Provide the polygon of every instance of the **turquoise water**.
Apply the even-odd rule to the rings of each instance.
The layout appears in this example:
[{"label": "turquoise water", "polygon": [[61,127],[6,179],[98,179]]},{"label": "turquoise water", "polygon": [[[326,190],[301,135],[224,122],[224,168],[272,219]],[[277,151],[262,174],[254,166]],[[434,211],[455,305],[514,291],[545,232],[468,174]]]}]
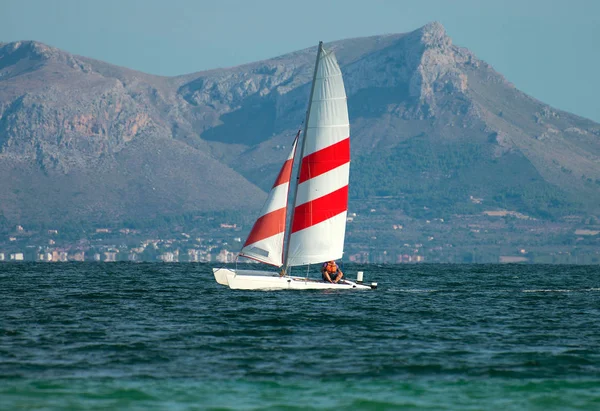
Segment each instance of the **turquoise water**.
[{"label": "turquoise water", "polygon": [[365,270],[365,279],[379,281],[379,290],[355,292],[327,291],[233,291],[214,283],[209,265],[181,264],[64,264],[0,264],[0,409],[137,409],[141,410],[234,409],[422,409],[489,410],[600,409],[600,268],[591,266],[471,265],[345,266],[344,270],[352,278],[357,269]]}]

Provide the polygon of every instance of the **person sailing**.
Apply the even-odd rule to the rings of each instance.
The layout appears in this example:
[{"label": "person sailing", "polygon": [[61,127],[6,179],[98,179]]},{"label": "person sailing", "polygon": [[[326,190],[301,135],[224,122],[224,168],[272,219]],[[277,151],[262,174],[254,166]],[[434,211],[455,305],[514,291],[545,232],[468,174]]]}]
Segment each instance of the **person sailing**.
[{"label": "person sailing", "polygon": [[[324,263],[323,264],[321,270],[323,280],[330,283],[338,283],[343,276],[343,272],[339,268],[333,259]],[[332,275],[335,275],[335,277],[332,281]]]}]

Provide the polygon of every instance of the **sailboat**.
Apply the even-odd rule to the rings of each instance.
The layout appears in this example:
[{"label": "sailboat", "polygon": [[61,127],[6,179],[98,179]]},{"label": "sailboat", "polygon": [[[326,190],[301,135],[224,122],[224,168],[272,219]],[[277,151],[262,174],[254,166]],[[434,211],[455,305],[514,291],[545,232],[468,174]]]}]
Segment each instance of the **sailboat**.
[{"label": "sailboat", "polygon": [[[341,258],[343,253],[347,213],[350,157],[349,121],[346,95],[341,71],[334,54],[326,50],[320,41],[318,49],[304,129],[297,133],[290,152],[279,173],[258,218],[252,228],[238,256],[248,258],[280,268],[280,272],[223,268],[213,268],[216,281],[233,289],[369,289],[376,288],[376,283],[362,284],[362,272],[358,272],[356,282],[344,278],[336,284],[303,276],[290,275],[291,267],[319,264]],[[300,149],[298,172],[293,185],[291,185],[293,166],[297,148]],[[288,201],[290,185],[293,192],[293,198],[288,207]],[[290,225],[286,227],[288,208],[291,213]]]}]

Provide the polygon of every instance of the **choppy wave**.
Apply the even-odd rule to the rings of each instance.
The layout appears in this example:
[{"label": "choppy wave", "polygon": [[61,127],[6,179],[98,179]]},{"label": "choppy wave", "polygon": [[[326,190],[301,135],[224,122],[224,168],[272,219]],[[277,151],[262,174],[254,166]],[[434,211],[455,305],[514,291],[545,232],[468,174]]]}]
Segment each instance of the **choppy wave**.
[{"label": "choppy wave", "polygon": [[600,288],[586,288],[584,289],[539,289],[523,290],[523,292],[530,293],[535,293],[554,292],[563,292],[567,293],[574,292],[596,292],[600,291]]}]

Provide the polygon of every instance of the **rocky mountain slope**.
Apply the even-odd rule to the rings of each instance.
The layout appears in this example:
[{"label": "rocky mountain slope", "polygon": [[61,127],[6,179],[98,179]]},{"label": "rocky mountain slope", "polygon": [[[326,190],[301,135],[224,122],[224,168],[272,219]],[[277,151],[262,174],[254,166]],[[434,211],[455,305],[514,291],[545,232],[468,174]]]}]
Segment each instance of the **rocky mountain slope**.
[{"label": "rocky mountain slope", "polygon": [[[9,222],[118,221],[224,210],[247,210],[250,214],[259,207],[297,129],[304,118],[316,47],[256,63],[169,78],[148,75],[68,53],[34,42],[0,43],[0,211]],[[375,196],[410,214],[426,208],[441,213],[475,212],[473,198],[481,199],[489,207],[505,208],[545,218],[572,213],[600,213],[600,124],[554,109],[522,93],[468,50],[454,45],[438,22],[409,33],[344,40],[326,45],[335,51],[344,73],[351,119],[353,161],[351,178],[351,200],[356,206]]]}]

